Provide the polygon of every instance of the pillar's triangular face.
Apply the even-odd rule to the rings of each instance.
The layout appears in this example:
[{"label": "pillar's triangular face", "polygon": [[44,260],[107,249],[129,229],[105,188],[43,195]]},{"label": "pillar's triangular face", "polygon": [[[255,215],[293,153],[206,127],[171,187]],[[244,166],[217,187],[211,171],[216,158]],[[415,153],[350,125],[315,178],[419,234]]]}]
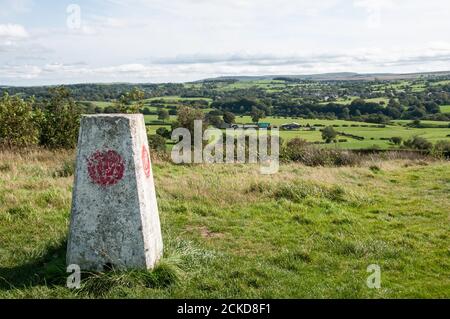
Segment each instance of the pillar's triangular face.
[{"label": "pillar's triangular face", "polygon": [[84,116],[81,121],[72,204],[71,220],[67,252],[67,263],[79,265],[82,270],[100,271],[112,267],[119,269],[142,268],[151,269],[162,255],[163,245],[150,157],[144,119],[141,114],[129,115],[115,114],[113,115],[100,115]]}]

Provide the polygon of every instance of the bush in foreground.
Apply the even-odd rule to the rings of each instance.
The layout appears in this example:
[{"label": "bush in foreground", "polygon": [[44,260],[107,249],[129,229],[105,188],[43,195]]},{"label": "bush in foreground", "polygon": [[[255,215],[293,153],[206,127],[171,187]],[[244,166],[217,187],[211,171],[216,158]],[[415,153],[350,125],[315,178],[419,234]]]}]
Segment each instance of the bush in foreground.
[{"label": "bush in foreground", "polygon": [[69,90],[63,87],[59,87],[50,89],[51,99],[40,104],[40,109],[42,113],[41,121],[39,121],[40,131],[40,144],[50,148],[63,148],[67,149],[74,148],[77,142],[81,115],[81,109],[75,102],[71,96]]},{"label": "bush in foreground", "polygon": [[360,164],[362,160],[361,156],[353,152],[339,149],[325,149],[310,144],[302,139],[295,138],[291,140],[284,146],[283,145],[280,152],[282,160],[290,162],[299,162],[309,166],[354,166]]},{"label": "bush in foreground", "polygon": [[431,150],[433,146],[431,142],[430,142],[424,138],[419,136],[416,136],[411,139],[405,141],[404,144],[405,146],[409,148],[418,150],[429,151]]},{"label": "bush in foreground", "polygon": [[34,100],[24,100],[16,96],[10,96],[6,93],[3,97],[0,98],[0,144],[9,147],[21,147],[35,145],[39,142],[39,131],[35,123],[37,116],[33,109]]},{"label": "bush in foreground", "polygon": [[158,152],[162,152],[166,151],[166,139],[160,135],[156,134],[157,135],[149,135],[148,137],[148,141],[150,149],[154,150]]},{"label": "bush in foreground", "polygon": [[439,140],[435,145],[433,151],[433,155],[437,157],[441,157],[450,158],[450,141],[443,140]]}]

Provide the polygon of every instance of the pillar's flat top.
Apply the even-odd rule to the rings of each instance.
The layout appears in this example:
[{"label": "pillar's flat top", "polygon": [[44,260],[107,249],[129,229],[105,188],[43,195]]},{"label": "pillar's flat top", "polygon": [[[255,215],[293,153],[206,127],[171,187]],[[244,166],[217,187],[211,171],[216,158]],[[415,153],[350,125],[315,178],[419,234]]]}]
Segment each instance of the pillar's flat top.
[{"label": "pillar's flat top", "polygon": [[133,114],[111,113],[113,114],[90,114],[82,115],[82,117],[89,118],[127,118],[131,119],[141,117],[143,117],[143,115],[139,113]]}]

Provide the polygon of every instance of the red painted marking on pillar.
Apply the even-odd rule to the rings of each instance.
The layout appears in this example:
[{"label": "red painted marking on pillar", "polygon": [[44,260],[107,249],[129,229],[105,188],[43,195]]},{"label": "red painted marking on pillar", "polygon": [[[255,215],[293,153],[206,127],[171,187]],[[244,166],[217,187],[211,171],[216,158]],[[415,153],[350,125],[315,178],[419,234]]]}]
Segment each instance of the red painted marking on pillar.
[{"label": "red painted marking on pillar", "polygon": [[144,172],[147,178],[149,178],[151,175],[151,165],[149,153],[146,147],[144,145],[142,148],[142,155],[141,153],[142,159]]},{"label": "red painted marking on pillar", "polygon": [[87,166],[89,175],[92,181],[97,184],[103,186],[109,186],[117,184],[124,176],[125,166],[124,161],[120,154],[113,150],[109,150],[105,151],[97,151],[90,156],[87,160]]}]

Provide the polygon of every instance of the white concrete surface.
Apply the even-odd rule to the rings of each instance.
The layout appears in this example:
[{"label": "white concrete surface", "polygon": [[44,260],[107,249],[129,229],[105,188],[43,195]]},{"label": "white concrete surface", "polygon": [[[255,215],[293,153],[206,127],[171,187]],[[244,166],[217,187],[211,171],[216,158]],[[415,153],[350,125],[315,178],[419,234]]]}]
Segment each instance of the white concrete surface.
[{"label": "white concrete surface", "polygon": [[78,145],[76,169],[72,203],[71,219],[67,251],[67,264],[78,264],[82,270],[102,271],[110,267],[117,269],[144,268],[152,269],[162,255],[163,247],[157,203],[144,120],[141,114],[126,115],[121,113],[111,115],[91,115],[82,117]]}]

